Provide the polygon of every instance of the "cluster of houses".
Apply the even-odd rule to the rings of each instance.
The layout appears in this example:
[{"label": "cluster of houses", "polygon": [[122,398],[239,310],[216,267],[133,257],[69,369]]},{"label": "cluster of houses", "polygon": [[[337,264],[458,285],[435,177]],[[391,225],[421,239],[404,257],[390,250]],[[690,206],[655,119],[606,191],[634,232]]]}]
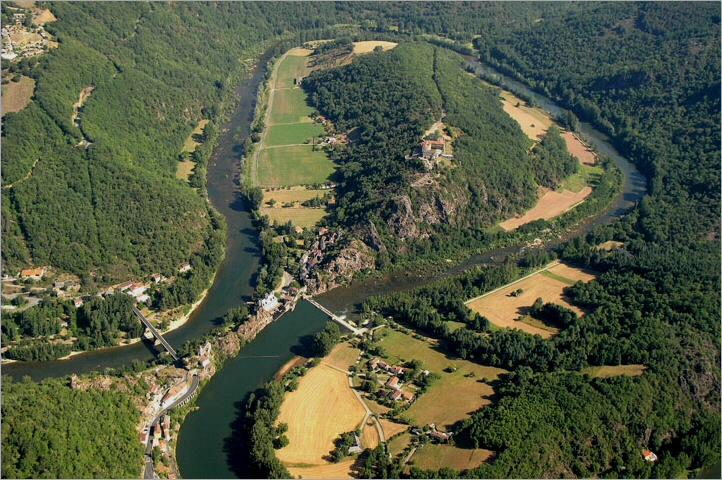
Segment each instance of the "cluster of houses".
[{"label": "cluster of houses", "polygon": [[41,39],[18,44],[12,40],[11,35],[25,33],[29,33],[22,23],[25,18],[25,13],[16,13],[12,16],[17,24],[3,27],[0,31],[2,36],[2,48],[0,55],[2,59],[13,60],[19,57],[30,57],[42,54],[47,49],[49,36],[44,30],[42,26],[37,29]]},{"label": "cluster of houses", "polygon": [[437,440],[442,443],[446,442],[453,436],[453,432],[441,432],[437,430],[434,423],[429,423],[426,428],[428,430],[425,432],[417,428],[412,429],[411,433],[415,435],[422,435],[425,433],[433,439]]},{"label": "cluster of houses", "polygon": [[401,382],[399,376],[403,375],[405,369],[402,367],[394,365],[390,365],[376,357],[369,361],[369,366],[372,370],[377,368],[381,368],[392,375],[385,384],[385,386],[391,389],[388,396],[392,401],[397,401],[403,398],[406,401],[410,403],[414,401],[414,395],[409,392],[401,390]]},{"label": "cluster of houses", "polygon": [[147,426],[140,435],[140,440],[143,445],[147,445],[150,434],[153,447],[160,447],[164,450],[171,438],[171,433],[170,416],[166,414],[161,416],[160,420],[151,427],[150,433]]},{"label": "cluster of houses", "polygon": [[323,227],[319,230],[319,239],[314,242],[310,250],[304,253],[300,260],[301,262],[300,274],[301,280],[306,280],[311,275],[318,265],[325,257],[324,251],[338,242],[343,237],[343,231],[339,230],[330,235],[327,228]]}]

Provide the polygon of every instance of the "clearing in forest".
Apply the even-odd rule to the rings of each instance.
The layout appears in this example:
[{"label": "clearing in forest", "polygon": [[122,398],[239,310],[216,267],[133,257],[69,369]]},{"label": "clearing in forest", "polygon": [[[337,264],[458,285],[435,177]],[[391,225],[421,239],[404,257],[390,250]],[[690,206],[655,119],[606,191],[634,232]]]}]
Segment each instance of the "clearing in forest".
[{"label": "clearing in forest", "polygon": [[384,51],[392,49],[398,45],[398,44],[394,42],[384,41],[362,41],[358,42],[354,42],[354,46],[353,53],[359,55],[357,54],[362,54],[372,52],[377,46],[381,46]]},{"label": "clearing in forest", "polygon": [[9,112],[18,112],[25,108],[29,103],[34,91],[35,84],[35,80],[29,77],[21,76],[19,82],[14,82],[12,81],[5,85],[3,85],[2,104],[2,116]]},{"label": "clearing in forest", "polygon": [[58,20],[52,13],[49,9],[44,9],[36,18],[35,16],[34,23],[41,25],[50,22]]},{"label": "clearing in forest", "polygon": [[[419,425],[434,423],[443,431],[459,420],[467,418],[470,414],[489,403],[494,391],[491,385],[482,379],[492,380],[497,379],[500,374],[507,372],[503,369],[483,366],[469,361],[456,358],[452,359],[438,350],[438,341],[419,335],[412,336],[400,331],[386,329],[388,333],[379,344],[386,350],[388,363],[399,365],[414,359],[423,361],[423,368],[441,376],[424,394],[418,398],[404,414]],[[387,438],[392,435],[383,428]],[[455,371],[443,371],[448,368]]]},{"label": "clearing in forest", "polygon": [[[499,327],[506,328],[517,328],[531,334],[538,334],[545,338],[549,338],[558,330],[552,327],[544,326],[541,322],[532,320],[520,321],[516,319],[526,317],[529,310],[537,298],[541,297],[545,303],[550,302],[561,305],[574,311],[580,316],[584,314],[582,310],[570,304],[564,295],[564,289],[580,280],[584,282],[594,279],[596,275],[590,271],[572,267],[562,263],[556,263],[548,266],[544,269],[491,292],[466,302],[467,306],[472,310],[488,318],[490,322]],[[523,292],[515,296],[510,295],[519,289]]]},{"label": "clearing in forest", "polygon": [[195,140],[195,135],[201,136],[206,124],[210,121],[207,119],[202,119],[196,127],[188,137],[185,142],[181,153],[189,152],[193,152],[200,143]]},{"label": "clearing in forest", "polygon": [[634,376],[641,376],[647,368],[645,365],[639,364],[632,364],[628,365],[607,366],[595,367],[590,367],[586,368],[581,372],[588,374],[593,377],[600,378],[604,378],[621,375]]},{"label": "clearing in forest", "polygon": [[412,458],[416,467],[423,469],[438,470],[443,467],[449,467],[459,470],[472,469],[477,467],[492,456],[494,452],[484,449],[464,449],[451,445],[441,445],[428,443],[416,451]]},{"label": "clearing in forest", "polygon": [[318,151],[313,151],[313,147],[309,145],[288,146],[263,149],[258,153],[258,185],[265,188],[301,185],[308,185],[325,183],[329,181],[329,177],[335,169],[334,164],[326,157],[325,153]]},{"label": "clearing in forest", "polygon": [[525,134],[534,141],[538,141],[542,139],[552,124],[554,123],[547,113],[540,109],[527,106],[525,101],[519,98],[510,92],[502,90],[501,95],[503,99],[503,110],[519,124]]}]

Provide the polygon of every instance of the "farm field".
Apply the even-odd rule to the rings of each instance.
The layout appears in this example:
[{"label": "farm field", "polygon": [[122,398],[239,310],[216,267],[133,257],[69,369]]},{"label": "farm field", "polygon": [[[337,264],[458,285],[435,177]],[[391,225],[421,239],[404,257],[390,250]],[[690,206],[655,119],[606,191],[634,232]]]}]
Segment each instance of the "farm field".
[{"label": "farm field", "polygon": [[553,122],[551,118],[546,113],[539,109],[526,106],[526,102],[508,91],[502,91],[500,96],[504,99],[503,104],[503,108],[506,113],[519,123],[522,130],[529,138],[535,141],[541,140]]},{"label": "farm field", "polygon": [[446,466],[459,470],[476,468],[492,456],[494,452],[484,449],[464,449],[449,445],[427,444],[415,452],[412,458],[415,465],[422,469],[428,469],[437,470]]},{"label": "farm field", "polygon": [[394,457],[402,453],[405,448],[410,444],[412,436],[410,433],[404,433],[388,441],[388,446],[389,452],[393,458]]},{"label": "farm field", "polygon": [[12,81],[5,85],[3,85],[2,104],[2,116],[9,112],[18,112],[25,108],[29,103],[33,93],[35,85],[35,80],[29,77],[21,76],[20,81],[16,83]]},{"label": "farm field", "polygon": [[324,134],[324,129],[320,124],[314,123],[296,123],[294,124],[272,125],[267,128],[266,135],[264,142],[264,148],[287,145],[310,144],[309,139]]},{"label": "farm field", "polygon": [[[460,359],[450,359],[444,354],[434,349],[436,341],[432,339],[419,340],[401,332],[391,330],[380,344],[386,350],[390,364],[397,364],[414,359],[422,360],[424,368],[442,376],[427,391],[417,399],[404,414],[420,426],[429,423],[435,423],[442,429],[466,417],[483,406],[490,403],[489,397],[494,393],[493,388],[487,383],[481,381],[484,377],[492,381],[507,370],[484,366]],[[450,366],[455,366],[457,370],[451,373],[442,370]],[[385,435],[390,435],[384,427]]]},{"label": "farm field", "polygon": [[568,190],[577,193],[583,189],[590,185],[594,185],[603,172],[603,168],[599,166],[585,164],[581,164],[578,172],[564,179],[561,188],[564,190]]},{"label": "farm field", "polygon": [[338,463],[333,463],[327,462],[321,465],[301,465],[293,466],[287,465],[289,472],[293,478],[352,478],[351,473],[358,457],[349,457]]},{"label": "farm field", "polygon": [[606,378],[619,375],[638,376],[642,375],[647,368],[645,365],[637,364],[632,364],[628,365],[607,366],[595,367],[589,367],[583,370],[582,373],[586,373],[593,377],[600,378]]},{"label": "farm field", "polygon": [[287,433],[290,443],[285,447],[276,451],[278,459],[290,466],[299,464],[320,466],[329,463],[323,457],[334,449],[334,441],[340,434],[357,429],[366,412],[349,387],[347,375],[327,365],[321,364],[311,369],[301,379],[297,390],[286,395],[280,409],[278,422],[286,422],[290,428]]},{"label": "farm field", "polygon": [[379,439],[378,432],[373,419],[369,417],[363,427],[361,437],[362,446],[365,448],[370,448],[372,449],[379,445]]},{"label": "farm field", "polygon": [[322,363],[326,364],[330,366],[344,370],[348,370],[349,366],[354,365],[360,354],[360,350],[349,345],[349,342],[342,342],[331,351],[328,356],[323,359]]},{"label": "farm field", "polygon": [[200,143],[199,143],[194,140],[194,135],[203,135],[203,130],[205,126],[209,121],[208,119],[202,119],[193,131],[188,137],[185,142],[181,153],[189,152],[193,152]]},{"label": "farm field", "polygon": [[330,174],[335,170],[334,164],[329,160],[323,152],[314,152],[311,145],[298,146],[280,147],[260,150],[258,157],[258,179],[260,187],[276,187],[322,183],[327,182]]},{"label": "farm field", "polygon": [[272,224],[275,220],[278,224],[284,224],[291,220],[294,225],[304,228],[314,227],[320,220],[326,216],[326,212],[324,209],[316,208],[269,208],[265,210]]},{"label": "farm field", "polygon": [[[466,302],[468,307],[486,317],[494,324],[500,327],[516,328],[532,334],[538,334],[545,338],[551,337],[553,333],[548,330],[516,320],[520,315],[524,315],[539,296],[546,302],[552,302],[571,309],[581,316],[585,313],[577,307],[570,304],[564,296],[563,292],[565,288],[579,280],[586,282],[596,277],[592,272],[572,267],[562,263],[550,266],[546,269],[551,275],[541,271],[515,282],[500,288],[488,294]],[[513,297],[509,294],[521,288],[523,292],[520,296]]]},{"label": "farm field", "polygon": [[543,195],[536,206],[526,212],[523,216],[516,218],[512,218],[498,224],[503,228],[508,231],[516,229],[520,226],[535,220],[542,219],[549,219],[559,215],[569,210],[574,206],[582,201],[592,193],[592,187],[586,186],[578,192],[574,192],[567,190],[561,192],[553,191],[549,191]]},{"label": "farm field", "polygon": [[303,202],[318,197],[322,198],[327,193],[333,191],[329,189],[307,189],[304,187],[296,186],[289,189],[272,190],[268,189],[264,190],[264,203],[268,203],[273,198],[277,203],[282,205],[286,203],[297,202]]},{"label": "farm field", "polygon": [[573,133],[568,131],[562,133],[561,137],[565,140],[569,153],[578,158],[582,165],[596,165],[596,155],[591,148],[587,146]]},{"label": "farm field", "polygon": [[289,89],[276,89],[274,93],[274,97],[269,119],[269,125],[280,124],[312,123],[313,121],[310,116],[314,109],[306,103],[307,95],[301,88],[291,88]]},{"label": "farm field", "polygon": [[382,47],[384,51],[392,49],[398,44],[394,42],[384,41],[362,41],[358,42],[354,42],[353,54],[361,54],[368,53],[373,51],[375,47],[380,46]]},{"label": "farm field", "polygon": [[307,68],[308,56],[314,51],[301,48],[294,48],[289,51],[278,66],[275,88],[277,89],[294,87],[294,78],[307,76],[310,70]]}]

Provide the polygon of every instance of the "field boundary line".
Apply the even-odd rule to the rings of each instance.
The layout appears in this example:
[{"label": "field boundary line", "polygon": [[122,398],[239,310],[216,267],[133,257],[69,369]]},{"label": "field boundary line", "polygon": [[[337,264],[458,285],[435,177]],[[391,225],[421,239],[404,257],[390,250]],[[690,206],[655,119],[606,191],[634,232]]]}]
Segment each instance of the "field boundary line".
[{"label": "field boundary line", "polygon": [[533,272],[527,275],[512,282],[499,287],[491,291],[478,296],[464,302],[465,306],[466,305],[484,297],[492,294],[502,289],[520,282],[537,274],[543,272],[561,264],[560,260],[550,264],[539,270]]}]

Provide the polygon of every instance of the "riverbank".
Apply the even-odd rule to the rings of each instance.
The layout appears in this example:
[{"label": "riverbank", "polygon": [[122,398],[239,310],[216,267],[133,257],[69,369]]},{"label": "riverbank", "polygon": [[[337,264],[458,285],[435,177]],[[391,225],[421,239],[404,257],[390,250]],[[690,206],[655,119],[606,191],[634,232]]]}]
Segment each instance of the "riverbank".
[{"label": "riverbank", "polygon": [[[189,320],[191,316],[204,300],[209,290],[209,287],[200,294],[199,299],[191,305],[187,313],[186,313],[179,318],[170,322],[169,327],[160,333],[164,335],[180,328]],[[122,344],[109,347],[105,347],[90,351],[98,351],[114,349],[125,347],[141,342],[142,338],[139,337],[128,340],[122,340]],[[72,357],[89,352],[87,351],[73,351],[68,355],[55,359],[61,361],[68,360]],[[7,365],[18,362],[20,360],[8,359],[3,358],[1,364],[3,365]],[[211,282],[212,285],[215,275]]]}]

